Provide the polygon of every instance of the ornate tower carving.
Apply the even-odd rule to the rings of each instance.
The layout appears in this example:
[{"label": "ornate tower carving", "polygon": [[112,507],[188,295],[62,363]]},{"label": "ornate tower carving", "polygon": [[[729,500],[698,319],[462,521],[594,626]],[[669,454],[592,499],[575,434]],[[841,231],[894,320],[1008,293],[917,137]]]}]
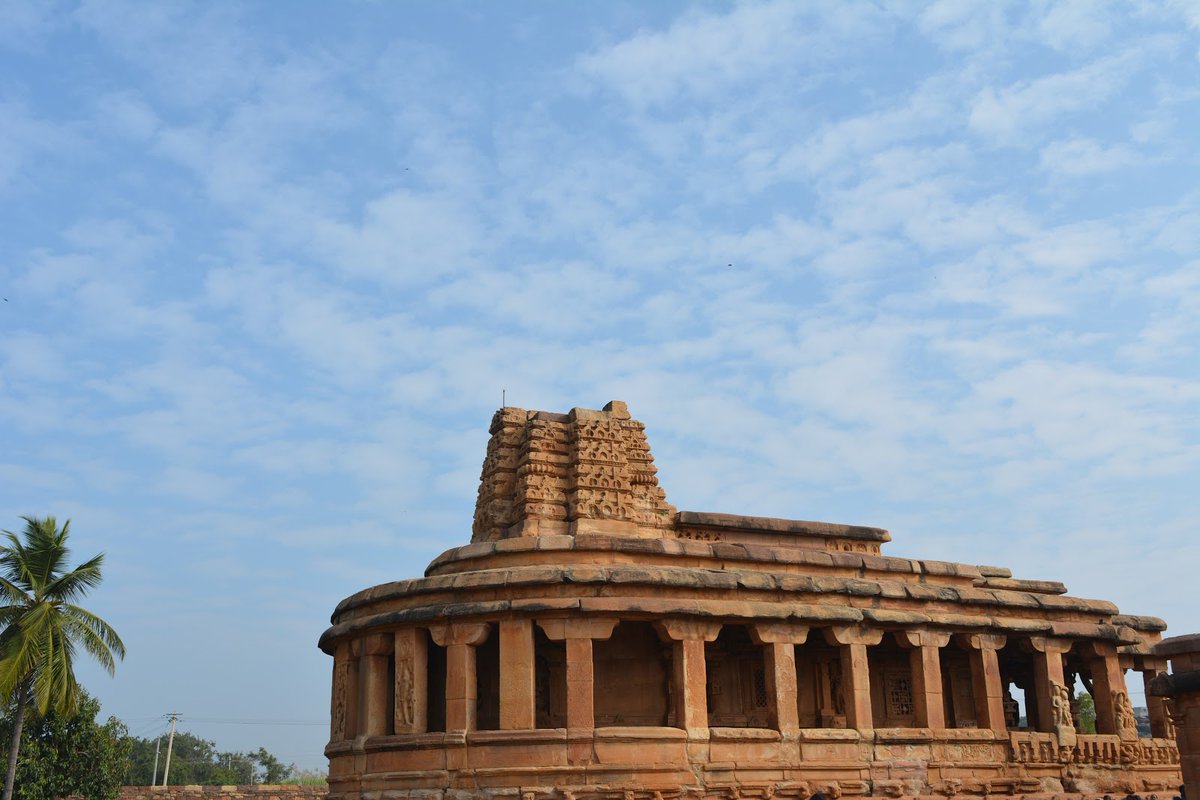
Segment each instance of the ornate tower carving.
[{"label": "ornate tower carving", "polygon": [[491,436],[483,466],[471,541],[484,541],[517,536],[597,532],[657,536],[673,525],[675,508],[667,503],[664,490],[659,487],[643,424],[631,418],[625,403],[613,400],[601,410],[573,408],[567,415],[507,407],[496,412],[490,428]]}]

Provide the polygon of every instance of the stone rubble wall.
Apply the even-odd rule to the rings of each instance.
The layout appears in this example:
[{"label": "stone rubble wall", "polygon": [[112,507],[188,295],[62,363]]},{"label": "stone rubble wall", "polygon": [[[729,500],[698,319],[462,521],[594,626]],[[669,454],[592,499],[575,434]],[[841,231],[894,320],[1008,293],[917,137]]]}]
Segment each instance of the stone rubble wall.
[{"label": "stone rubble wall", "polygon": [[179,785],[175,786],[123,786],[117,800],[325,800],[328,792],[328,786],[276,785],[207,785]]}]

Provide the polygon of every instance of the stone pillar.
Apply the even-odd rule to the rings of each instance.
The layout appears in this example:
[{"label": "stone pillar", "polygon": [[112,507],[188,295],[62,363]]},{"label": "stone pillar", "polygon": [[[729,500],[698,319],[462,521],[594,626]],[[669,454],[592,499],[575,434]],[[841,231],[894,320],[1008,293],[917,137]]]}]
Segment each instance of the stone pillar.
[{"label": "stone pillar", "polygon": [[795,653],[796,646],[805,642],[809,631],[808,627],[784,623],[755,623],[750,626],[750,633],[754,642],[764,647],[765,673],[773,727],[786,738],[796,736],[799,731]]},{"label": "stone pillar", "polygon": [[950,633],[916,629],[895,632],[895,637],[900,646],[909,649],[910,667],[913,689],[915,726],[943,731],[946,727],[940,654],[940,649],[949,643]]},{"label": "stone pillar", "polygon": [[395,734],[426,733],[428,724],[427,698],[428,694],[428,677],[427,638],[424,629],[408,628],[396,631],[394,638],[395,668],[395,702],[393,728]]},{"label": "stone pillar", "polygon": [[595,728],[594,703],[594,659],[592,638],[567,638],[565,642],[567,698],[567,730],[590,730]]},{"label": "stone pillar", "polygon": [[879,644],[882,639],[883,631],[870,629],[859,625],[833,626],[824,630],[828,642],[841,647],[842,684],[844,695],[844,703],[848,727],[854,728],[865,734],[874,730],[870,688],[869,665],[866,647]]},{"label": "stone pillar", "polygon": [[1035,653],[1035,691],[1037,695],[1038,731],[1057,732],[1061,746],[1074,746],[1076,733],[1070,711],[1070,690],[1066,687],[1061,656],[1072,647],[1072,641],[1045,637],[1031,637],[1030,643]]},{"label": "stone pillar", "polygon": [[477,705],[476,656],[475,648],[486,641],[490,628],[489,623],[456,623],[429,627],[429,633],[435,643],[446,648],[446,732],[475,730]]},{"label": "stone pillar", "polygon": [[593,640],[607,640],[611,635],[619,620],[611,618],[590,618],[586,619],[559,619],[539,620],[538,625],[551,641],[565,641],[566,660],[567,708],[567,727],[570,732],[594,729],[594,679]]},{"label": "stone pillar", "polygon": [[1090,642],[1090,647],[1095,657],[1091,660],[1092,684],[1095,691],[1096,727],[1097,733],[1117,735],[1123,740],[1134,740],[1138,738],[1136,724],[1124,679],[1124,672],[1120,665],[1115,645],[1108,642]]},{"label": "stone pillar", "polygon": [[971,634],[959,636],[959,642],[970,649],[972,687],[978,726],[1002,734],[1006,731],[1004,708],[1005,688],[1000,674],[997,653],[1006,643],[1006,636],[997,634]]},{"label": "stone pillar", "polygon": [[1200,797],[1200,633],[1164,639],[1153,647],[1155,656],[1170,658],[1171,674],[1159,674],[1150,681],[1149,691],[1154,696],[1166,699],[1175,730],[1175,737],[1179,750],[1184,789],[1183,795],[1192,798]]},{"label": "stone pillar", "polygon": [[389,696],[391,689],[389,685],[388,663],[393,647],[393,637],[381,634],[373,634],[363,638],[361,642],[362,652],[360,664],[360,675],[362,682],[362,708],[360,709],[361,733],[366,736],[380,736],[389,734]]},{"label": "stone pillar", "polygon": [[1151,693],[1151,681],[1159,675],[1167,673],[1167,665],[1165,660],[1161,661],[1144,657],[1141,661],[1139,670],[1142,676],[1145,689],[1146,700],[1152,737],[1174,739],[1174,733],[1167,709],[1166,698]]},{"label": "stone pillar", "polygon": [[502,620],[499,624],[499,668],[500,674],[499,725],[502,730],[535,729],[535,671],[533,622],[529,619]]},{"label": "stone pillar", "polygon": [[336,647],[334,658],[331,705],[331,741],[335,742],[355,738],[358,734],[358,714],[359,692],[358,680],[359,668],[357,642],[342,641]]},{"label": "stone pillar", "polygon": [[708,738],[707,683],[705,653],[705,643],[715,641],[721,629],[721,623],[692,620],[664,620],[657,623],[660,630],[674,643],[673,654],[673,687],[678,726],[686,730],[691,738]]}]

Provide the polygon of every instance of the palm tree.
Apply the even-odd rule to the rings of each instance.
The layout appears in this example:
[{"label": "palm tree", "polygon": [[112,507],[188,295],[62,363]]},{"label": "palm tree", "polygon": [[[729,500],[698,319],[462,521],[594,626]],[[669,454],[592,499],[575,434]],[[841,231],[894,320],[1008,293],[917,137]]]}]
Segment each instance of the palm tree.
[{"label": "palm tree", "polygon": [[80,645],[113,675],[116,657],[124,658],[125,647],[111,625],[75,603],[101,582],[102,553],[67,572],[69,520],[58,529],[55,517],[26,517],[21,538],[9,531],[2,531],[8,543],[0,545],[0,673],[0,696],[15,701],[15,721],[2,800],[11,800],[21,734],[27,706],[32,703],[40,715],[52,709],[65,716],[74,713],[80,690],[72,669],[76,647]]}]

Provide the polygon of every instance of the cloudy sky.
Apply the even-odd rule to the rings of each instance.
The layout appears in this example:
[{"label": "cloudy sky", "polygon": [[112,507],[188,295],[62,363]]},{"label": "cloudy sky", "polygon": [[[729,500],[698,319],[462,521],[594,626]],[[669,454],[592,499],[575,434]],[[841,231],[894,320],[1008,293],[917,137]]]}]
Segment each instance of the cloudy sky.
[{"label": "cloudy sky", "polygon": [[436,553],[467,541],[487,425],[505,390],[510,405],[561,411],[622,398],[646,425],[669,500],[681,508],[883,525],[893,532],[890,554],[1009,565],[1019,577],[1064,579],[1074,594],[1115,600],[1125,612],[1162,615],[1177,633],[1200,631],[1200,356],[1200,7],[1195,2],[681,3],[141,3],[2,0],[0,21],[0,528],[19,529],[21,513],[72,518],[76,559],[107,552],[106,580],[92,604],[122,632],[130,652],[114,680],[87,666],[81,678],[135,733],[156,734],[169,710],[225,750],[267,746],[289,762],[321,766],[331,661],[314,647],[337,600],[367,585],[418,574]]}]

